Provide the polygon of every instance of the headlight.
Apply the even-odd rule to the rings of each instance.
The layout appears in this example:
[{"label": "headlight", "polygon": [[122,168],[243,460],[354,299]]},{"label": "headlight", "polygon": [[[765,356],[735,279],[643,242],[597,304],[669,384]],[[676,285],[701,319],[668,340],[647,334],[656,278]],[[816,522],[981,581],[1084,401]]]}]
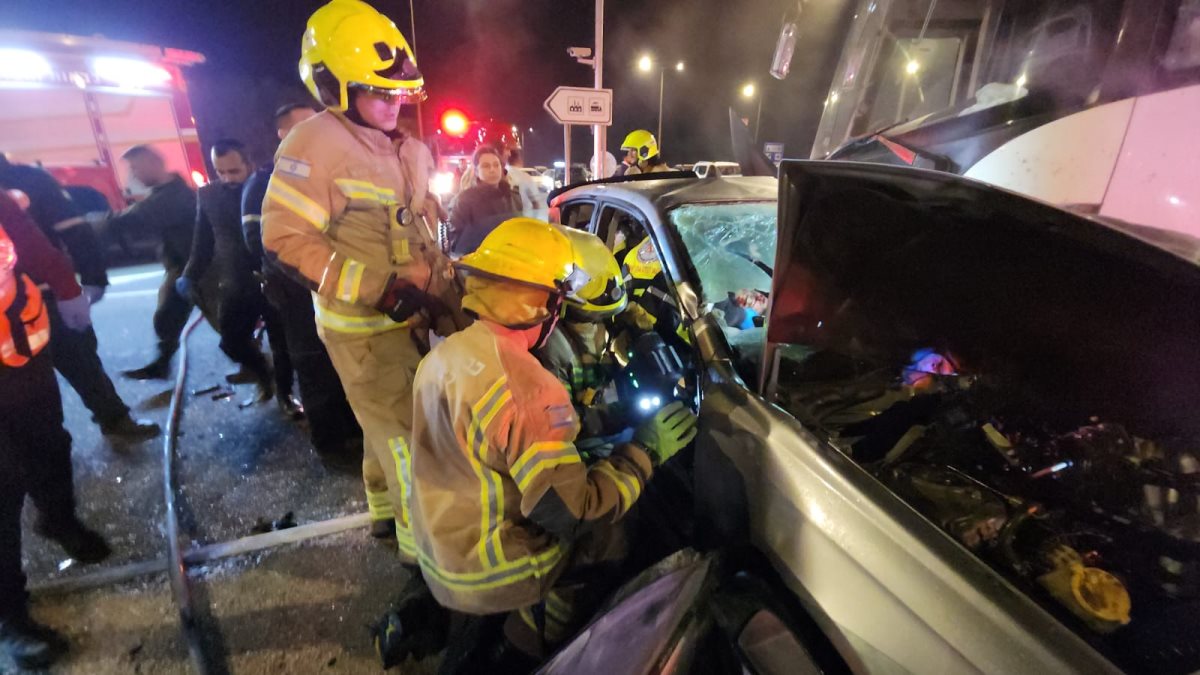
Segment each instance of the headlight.
[{"label": "headlight", "polygon": [[440,196],[445,196],[453,193],[454,181],[454,174],[447,172],[437,172],[434,176],[431,183],[431,188],[434,193]]}]

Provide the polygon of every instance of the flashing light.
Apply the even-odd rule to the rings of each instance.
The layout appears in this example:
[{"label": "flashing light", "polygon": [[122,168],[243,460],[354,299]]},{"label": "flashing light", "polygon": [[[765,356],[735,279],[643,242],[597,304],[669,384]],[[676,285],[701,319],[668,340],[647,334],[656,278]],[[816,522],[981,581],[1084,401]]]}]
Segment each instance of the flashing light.
[{"label": "flashing light", "polygon": [[465,135],[469,128],[469,121],[464,113],[456,109],[451,109],[442,114],[441,121],[441,127],[449,136],[461,137]]},{"label": "flashing light", "polygon": [[747,83],[742,87],[741,92],[742,96],[749,99],[754,97],[755,93],[755,85],[752,83]]},{"label": "flashing light", "polygon": [[140,60],[122,57],[99,57],[92,60],[92,67],[95,73],[99,78],[124,87],[142,88],[162,86],[170,82],[172,78],[171,74],[164,68],[155,64]]},{"label": "flashing light", "polygon": [[920,63],[915,59],[910,59],[905,66],[905,70],[908,75],[916,75],[920,68]]},{"label": "flashing light", "polygon": [[651,57],[648,55],[644,55],[639,58],[638,64],[638,69],[643,72],[649,72],[652,68],[653,63]]},{"label": "flashing light", "polygon": [[191,173],[192,180],[197,187],[203,187],[208,184],[208,180],[204,174],[197,170],[193,170]]},{"label": "flashing light", "polygon": [[676,64],[675,69],[678,72],[683,72],[685,68],[685,65],[683,61],[681,61]]},{"label": "flashing light", "polygon": [[454,174],[449,172],[438,172],[433,177],[431,184],[431,188],[434,193],[440,196],[445,196],[449,195],[453,192],[454,182]]},{"label": "flashing light", "polygon": [[54,72],[48,59],[36,52],[30,50],[10,48],[0,48],[0,79],[15,80],[36,80],[48,77]]}]

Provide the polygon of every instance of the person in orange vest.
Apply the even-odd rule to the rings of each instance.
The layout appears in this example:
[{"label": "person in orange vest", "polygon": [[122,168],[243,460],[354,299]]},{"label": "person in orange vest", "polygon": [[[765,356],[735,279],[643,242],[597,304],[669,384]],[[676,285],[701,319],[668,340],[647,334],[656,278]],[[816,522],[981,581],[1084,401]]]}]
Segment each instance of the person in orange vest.
[{"label": "person in orange vest", "polygon": [[24,575],[21,566],[21,511],[27,493],[38,510],[37,532],[58,542],[71,558],[87,563],[99,562],[112,553],[103,538],[76,517],[71,464],[71,437],[64,428],[62,402],[49,350],[50,330],[49,313],[37,284],[47,284],[56,295],[65,330],[85,330],[90,327],[89,302],[78,283],[70,261],[46,239],[8,194],[0,190],[0,652],[6,653],[23,669],[49,666],[66,648],[66,642],[53,631],[34,622],[28,614]]}]

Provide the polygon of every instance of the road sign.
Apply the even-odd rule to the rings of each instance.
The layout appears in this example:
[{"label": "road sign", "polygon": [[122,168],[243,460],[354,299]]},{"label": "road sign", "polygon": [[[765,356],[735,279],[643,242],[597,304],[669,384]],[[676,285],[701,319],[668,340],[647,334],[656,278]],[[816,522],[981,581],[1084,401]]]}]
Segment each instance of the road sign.
[{"label": "road sign", "polygon": [[768,143],[764,143],[763,150],[764,154],[777,166],[780,164],[784,156],[784,143],[766,142]]},{"label": "road sign", "polygon": [[607,126],[612,125],[612,90],[559,86],[544,104],[545,109],[553,115],[560,124],[598,125]]}]

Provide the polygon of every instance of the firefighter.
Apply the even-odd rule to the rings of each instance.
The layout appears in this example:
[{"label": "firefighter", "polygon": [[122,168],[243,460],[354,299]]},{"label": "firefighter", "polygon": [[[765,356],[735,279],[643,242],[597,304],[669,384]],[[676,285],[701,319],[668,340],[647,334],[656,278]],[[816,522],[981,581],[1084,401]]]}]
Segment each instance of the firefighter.
[{"label": "firefighter", "polygon": [[[79,273],[85,294],[92,303],[100,300],[108,283],[106,266],[97,236],[56,179],[44,170],[32,166],[11,164],[0,158],[0,186],[22,191],[29,198],[29,215],[47,238],[71,258]],[[44,298],[52,324],[55,344],[51,352],[55,367],[76,391],[105,435],[131,440],[141,440],[157,436],[161,428],[155,423],[134,419],[106,372],[99,356],[97,336],[91,327],[81,331],[62,330],[56,295],[48,292]]]},{"label": "firefighter", "polygon": [[[242,143],[232,139],[216,141],[211,150],[211,158],[219,180],[200,188],[191,255],[182,274],[176,282],[177,293],[193,302],[197,302],[200,280],[213,268],[217,286],[218,326],[221,350],[252,377],[257,386],[257,395],[246,403],[268,401],[275,395],[270,367],[253,339],[258,320],[266,313],[266,301],[254,276],[257,266],[245,244],[240,217],[242,187],[253,169]],[[290,377],[290,365],[285,358],[278,362]],[[280,405],[288,413],[290,400],[284,400]]]},{"label": "firefighter", "polygon": [[[151,189],[148,195],[109,220],[109,227],[115,231],[156,231],[160,236],[159,257],[166,273],[158,293],[158,303],[153,318],[153,327],[158,339],[157,354],[151,362],[142,367],[123,372],[126,377],[139,380],[162,379],[168,376],[171,359],[179,347],[181,333],[192,310],[191,301],[176,294],[175,282],[181,276],[190,254],[197,209],[196,194],[180,175],[168,171],[163,157],[149,146],[139,145],[128,149],[122,156],[134,178]],[[215,311],[201,307],[210,322],[215,325]]]},{"label": "firefighter", "polygon": [[448,268],[428,228],[413,214],[411,168],[401,162],[396,126],[401,105],[424,99],[423,81],[406,40],[391,21],[360,0],[333,0],[311,15],[302,43],[300,74],[311,92],[327,109],[296,126],[280,145],[263,207],[263,244],[271,261],[315,293],[315,322],[364,434],[363,474],[374,535],[386,537],[393,528],[403,558],[410,560],[415,553],[397,458],[407,457],[412,421],[412,378],[421,355],[413,330],[445,307],[434,295]]},{"label": "firefighter", "polygon": [[554,328],[564,297],[582,283],[584,275],[576,270],[570,241],[555,225],[519,217],[500,224],[476,250],[456,263],[467,279],[463,305],[478,321],[435,347],[420,365],[414,386],[415,421],[411,459],[414,521],[421,570],[439,604],[473,616],[510,612],[504,633],[524,653],[540,658],[538,646],[565,638],[581,616],[571,598],[580,595],[555,586],[569,566],[583,576],[582,566],[618,556],[622,545],[618,522],[633,506],[656,468],[684,447],[695,436],[696,417],[679,403],[665,408],[636,429],[635,442],[619,445],[608,458],[585,467],[574,443],[580,425],[568,392],[529,352],[542,347]]},{"label": "firefighter", "polygon": [[587,276],[588,282],[565,302],[565,315],[550,335],[546,345],[535,353],[539,360],[566,388],[574,404],[581,423],[580,437],[575,443],[587,460],[601,453],[601,448],[609,447],[606,437],[619,432],[626,426],[623,412],[606,395],[615,363],[609,352],[610,336],[605,322],[625,310],[628,301],[620,267],[611,252],[597,236],[580,230],[563,229],[571,242],[576,264]]},{"label": "firefighter", "polygon": [[621,174],[626,176],[647,173],[667,172],[671,170],[661,156],[657,141],[649,131],[639,129],[632,132],[627,135],[621,147],[627,154],[627,159],[632,152],[634,162]]},{"label": "firefighter", "polygon": [[35,530],[59,543],[71,558],[87,563],[99,562],[112,553],[102,537],[87,527],[76,516],[72,480],[71,437],[63,427],[63,407],[47,344],[52,334],[49,310],[35,281],[47,285],[57,295],[63,330],[83,331],[89,327],[88,300],[76,280],[70,262],[39,231],[7,194],[0,190],[0,649],[24,669],[46,667],[67,647],[60,635],[34,622],[29,615],[21,557],[21,510],[27,493],[39,511]]},{"label": "firefighter", "polygon": [[[261,215],[269,180],[274,168],[272,164],[259,169],[246,183],[241,202],[242,225],[245,242],[261,271],[263,291],[282,323],[287,352],[295,372],[301,399],[309,423],[308,428],[311,444],[325,465],[341,469],[362,466],[362,432],[347,401],[341,383],[316,330],[311,294],[308,288],[292,280],[267,258],[262,246]],[[282,141],[297,124],[317,114],[311,104],[297,103],[283,106],[275,112],[274,121],[278,138]]]},{"label": "firefighter", "polygon": [[653,330],[659,333],[667,343],[683,353],[690,347],[690,337],[684,324],[675,299],[652,240],[648,236],[624,253],[623,268],[625,285],[631,301],[629,311],[622,316],[622,322],[642,332]]}]

